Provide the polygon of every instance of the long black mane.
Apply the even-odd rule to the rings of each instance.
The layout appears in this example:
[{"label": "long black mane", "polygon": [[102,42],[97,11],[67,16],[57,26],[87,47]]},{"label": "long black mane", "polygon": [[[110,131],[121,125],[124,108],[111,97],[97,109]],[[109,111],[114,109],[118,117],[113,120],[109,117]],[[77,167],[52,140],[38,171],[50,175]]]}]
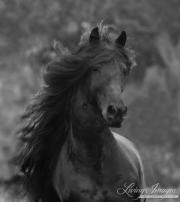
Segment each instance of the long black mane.
[{"label": "long black mane", "polygon": [[82,36],[80,43],[76,51],[72,53],[60,46],[59,50],[57,51],[59,55],[59,60],[50,62],[45,68],[42,77],[43,78],[40,92],[35,97],[33,103],[29,105],[25,113],[22,118],[28,120],[28,124],[20,131],[22,140],[25,144],[23,151],[22,151],[18,161],[20,170],[24,177],[24,182],[25,188],[32,198],[33,201],[37,202],[41,199],[42,202],[54,201],[59,201],[59,200],[52,186],[52,177],[58,158],[62,146],[66,140],[69,123],[71,116],[71,106],[72,100],[79,86],[83,83],[85,78],[89,75],[92,67],[97,64],[108,61],[117,56],[121,59],[121,60],[126,66],[128,72],[134,64],[134,53],[128,49],[121,47],[114,43],[118,35],[118,31],[111,26],[99,25],[100,38],[101,38],[100,42],[95,44],[89,44],[89,37],[90,31],[85,32]]}]

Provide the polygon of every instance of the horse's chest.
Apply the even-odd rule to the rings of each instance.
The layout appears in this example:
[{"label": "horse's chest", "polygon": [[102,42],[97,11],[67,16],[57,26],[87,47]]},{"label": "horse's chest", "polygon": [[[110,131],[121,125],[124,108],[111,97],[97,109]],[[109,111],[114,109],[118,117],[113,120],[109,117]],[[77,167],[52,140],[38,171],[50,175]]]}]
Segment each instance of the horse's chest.
[{"label": "horse's chest", "polygon": [[[54,186],[62,202],[107,202],[120,202],[118,201],[125,202],[130,202],[132,198],[128,198],[125,194],[124,196],[120,196],[116,193],[118,188],[124,188],[124,183],[126,176],[122,176],[122,172],[117,169],[116,170],[113,166],[110,161],[111,166],[106,165],[107,163],[102,164],[101,173],[99,173],[92,169],[93,168],[83,167],[76,168],[72,162],[67,160],[68,159],[66,155],[63,155],[62,151],[61,156],[59,161],[55,172],[54,179]],[[131,178],[129,175],[129,183],[131,182]]]},{"label": "horse's chest", "polygon": [[[92,175],[88,176],[88,174],[74,171],[69,169],[67,169],[67,170],[61,173],[60,176],[56,176],[59,181],[56,185],[56,190],[62,202],[130,202],[131,200],[126,195],[122,196],[118,195],[117,193],[117,189],[120,188],[116,183],[114,184],[108,179],[103,180],[103,176],[98,176],[99,179],[95,179],[95,176]],[[108,181],[106,182],[103,181]]]}]

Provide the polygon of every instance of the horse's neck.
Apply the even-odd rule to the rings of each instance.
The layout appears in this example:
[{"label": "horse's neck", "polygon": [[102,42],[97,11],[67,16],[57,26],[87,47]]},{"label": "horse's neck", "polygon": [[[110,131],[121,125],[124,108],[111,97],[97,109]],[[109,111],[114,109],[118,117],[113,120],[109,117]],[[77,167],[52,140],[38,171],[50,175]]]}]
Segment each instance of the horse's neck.
[{"label": "horse's neck", "polygon": [[93,125],[93,123],[91,127],[87,127],[83,125],[79,122],[80,123],[74,122],[73,121],[69,131],[68,143],[70,159],[72,156],[72,160],[89,165],[92,164],[96,166],[100,163],[103,157],[103,153],[102,152],[103,148],[111,144],[114,139],[112,134],[107,126],[101,127],[102,128],[97,128]]}]

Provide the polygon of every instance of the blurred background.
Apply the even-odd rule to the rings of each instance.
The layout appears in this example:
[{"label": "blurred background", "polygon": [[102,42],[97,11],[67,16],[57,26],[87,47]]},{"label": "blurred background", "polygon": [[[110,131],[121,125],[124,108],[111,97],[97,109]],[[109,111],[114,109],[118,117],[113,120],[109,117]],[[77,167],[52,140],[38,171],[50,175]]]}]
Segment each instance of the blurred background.
[{"label": "blurred background", "polygon": [[[71,50],[77,45],[83,30],[91,28],[97,25],[103,19],[105,24],[113,24],[117,26],[120,32],[124,29],[128,35],[128,41],[127,46],[135,50],[137,55],[136,59],[137,65],[127,79],[124,91],[124,98],[128,108],[128,115],[121,129],[115,130],[128,138],[135,143],[141,154],[144,165],[146,181],[148,187],[158,183],[164,188],[180,189],[180,85],[180,0],[174,0],[98,0],[14,0],[0,0],[0,181],[0,202],[9,201],[17,201],[12,196],[15,190],[19,190],[13,178],[17,169],[14,164],[14,159],[18,154],[22,146],[15,134],[22,124],[17,124],[20,116],[24,112],[32,97],[39,89],[39,81],[41,68],[49,61],[57,57],[52,45],[54,40],[60,42]],[[163,199],[164,202],[175,202],[180,201],[177,199]]]}]

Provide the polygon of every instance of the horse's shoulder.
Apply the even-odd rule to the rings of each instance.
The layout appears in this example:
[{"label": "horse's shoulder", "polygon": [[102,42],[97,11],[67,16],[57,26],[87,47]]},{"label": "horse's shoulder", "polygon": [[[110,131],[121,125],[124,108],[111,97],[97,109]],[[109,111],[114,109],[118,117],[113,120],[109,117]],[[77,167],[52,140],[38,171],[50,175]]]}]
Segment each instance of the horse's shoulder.
[{"label": "horse's shoulder", "polygon": [[111,131],[114,137],[119,144],[124,144],[122,145],[126,144],[125,145],[133,146],[134,148],[134,145],[130,140],[123,136],[115,132]]},{"label": "horse's shoulder", "polygon": [[113,135],[117,142],[119,148],[123,150],[130,158],[130,155],[132,159],[133,157],[135,161],[137,161],[141,162],[141,159],[138,151],[136,147],[130,140],[123,136],[115,132],[111,131]]}]

